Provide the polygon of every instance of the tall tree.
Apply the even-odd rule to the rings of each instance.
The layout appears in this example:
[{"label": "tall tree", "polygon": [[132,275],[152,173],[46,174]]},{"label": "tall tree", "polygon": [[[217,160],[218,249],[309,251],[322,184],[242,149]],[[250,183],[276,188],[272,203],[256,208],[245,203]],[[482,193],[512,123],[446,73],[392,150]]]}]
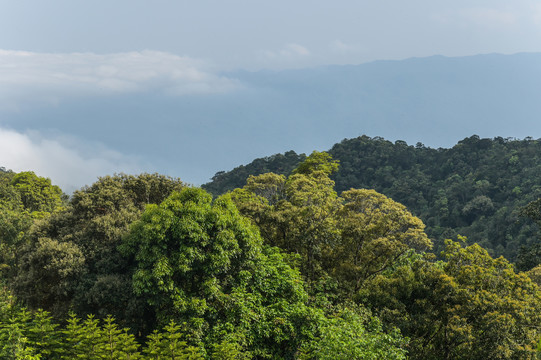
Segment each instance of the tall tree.
[{"label": "tall tree", "polygon": [[345,282],[350,283],[350,287],[355,291],[359,290],[365,280],[392,267],[403,256],[412,249],[423,251],[431,248],[432,244],[424,231],[424,225],[421,220],[414,216],[402,205],[373,190],[353,189],[342,193],[344,204],[338,215],[340,220],[336,222],[340,228],[341,238],[334,248],[331,266],[336,277]]},{"label": "tall tree", "polygon": [[[120,174],[101,178],[90,186],[74,192],[64,211],[56,212],[33,228],[28,242],[19,258],[18,281],[14,282],[17,295],[33,309],[40,307],[52,312],[55,317],[66,317],[69,309],[75,310],[79,315],[93,314],[99,318],[104,318],[111,313],[123,327],[127,326],[138,332],[146,333],[152,330],[153,325],[147,322],[152,316],[145,304],[134,296],[131,283],[132,269],[131,260],[121,255],[117,248],[121,243],[123,236],[128,233],[130,224],[138,219],[148,204],[161,202],[174,190],[183,188],[184,184],[180,180],[157,174],[142,174],[137,176]],[[49,273],[39,269],[55,269]],[[65,249],[53,252],[52,248]],[[73,255],[68,262],[68,252]]]},{"label": "tall tree", "polygon": [[307,279],[318,281],[325,273],[333,276],[345,286],[351,289],[358,289],[365,279],[389,267],[410,249],[425,250],[431,248],[431,243],[424,231],[424,224],[403,206],[372,190],[351,190],[343,192],[340,198],[334,189],[334,183],[330,177],[338,168],[338,163],[325,153],[313,152],[288,178],[270,173],[248,178],[245,188],[233,191],[231,195],[241,212],[253,220],[259,227],[266,242],[290,252],[301,256],[301,270]]},{"label": "tall tree", "polygon": [[[294,353],[302,336],[298,327],[309,326],[308,310],[304,304],[306,297],[298,273],[285,263],[281,254],[274,250],[262,248],[262,241],[255,227],[240,215],[228,196],[222,197],[213,202],[211,196],[200,189],[186,189],[174,194],[158,206],[149,206],[141,219],[133,227],[123,246],[126,254],[134,254],[137,266],[133,281],[136,294],[146,299],[156,312],[160,323],[164,324],[171,319],[176,319],[179,323],[186,322],[193,342],[210,344],[222,341],[224,336],[229,336],[253,353],[268,356],[283,356]],[[298,322],[304,317],[306,323]],[[293,336],[292,331],[300,337]]]},{"label": "tall tree", "polygon": [[52,213],[59,211],[63,208],[65,201],[65,196],[58,186],[52,185],[50,179],[37,176],[32,172],[15,173],[11,171],[1,171],[0,176],[0,272],[7,276],[14,276],[13,267],[18,256],[18,248],[23,244],[25,235],[33,223],[47,217]]}]

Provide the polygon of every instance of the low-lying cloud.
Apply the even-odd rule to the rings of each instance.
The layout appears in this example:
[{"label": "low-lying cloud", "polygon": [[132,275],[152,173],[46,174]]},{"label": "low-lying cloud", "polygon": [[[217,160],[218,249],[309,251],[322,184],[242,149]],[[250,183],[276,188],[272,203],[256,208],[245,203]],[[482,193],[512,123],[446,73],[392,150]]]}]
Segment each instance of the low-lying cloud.
[{"label": "low-lying cloud", "polygon": [[61,54],[0,50],[0,104],[0,109],[19,110],[27,103],[42,103],[50,105],[56,105],[69,98],[91,96],[105,96],[143,92],[159,93],[176,96],[190,94],[222,93],[237,88],[240,84],[236,81],[211,72],[203,61],[159,51],[148,51],[107,54],[81,53],[67,53]]},{"label": "low-lying cloud", "polygon": [[[34,171],[37,175],[50,178],[54,184],[58,185],[66,192],[70,192],[85,185],[89,185],[97,180],[97,177],[121,172],[128,173],[138,173],[142,171],[137,159],[129,157],[107,148],[99,144],[81,143],[80,139],[75,139],[67,137],[59,137],[47,138],[37,132],[31,132],[23,133],[8,129],[0,128],[0,166],[17,172],[24,171]],[[74,147],[75,142],[82,146]]]}]

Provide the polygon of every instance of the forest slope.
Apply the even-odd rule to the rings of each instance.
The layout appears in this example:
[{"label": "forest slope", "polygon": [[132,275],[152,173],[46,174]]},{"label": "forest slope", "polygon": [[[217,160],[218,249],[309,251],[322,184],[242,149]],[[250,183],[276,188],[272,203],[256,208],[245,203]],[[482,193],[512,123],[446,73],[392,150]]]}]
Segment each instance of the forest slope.
[{"label": "forest slope", "polygon": [[[460,141],[451,148],[434,149],[419,143],[413,146],[401,141],[391,142],[378,137],[372,138],[365,136],[352,139],[345,139],[327,151],[340,162],[340,168],[333,177],[338,193],[355,187],[373,189],[405,205],[415,215],[420,217],[427,226],[426,232],[434,241],[438,252],[446,238],[454,238],[458,234],[466,236],[470,243],[476,242],[486,248],[493,255],[503,255],[510,260],[514,260],[521,246],[530,246],[537,241],[537,229],[531,221],[519,216],[519,210],[528,203],[541,197],[541,141],[528,138],[521,140],[500,138],[482,139],[475,135]],[[238,167],[229,172],[219,172],[213,177],[213,181],[202,186],[216,195],[243,186],[248,176],[271,172],[287,175],[306,155],[289,152],[255,160],[250,164]]]},{"label": "forest slope", "polygon": [[[67,197],[48,180],[29,172],[0,171],[0,359],[212,359],[410,359],[414,360],[459,359],[536,359],[539,354],[541,313],[540,266],[527,273],[517,271],[504,257],[492,258],[481,246],[447,240],[438,261],[430,251],[432,244],[424,230],[426,226],[403,205],[371,189],[350,189],[338,194],[331,176],[340,166],[328,153],[314,151],[286,176],[270,173],[248,178],[247,185],[215,198],[201,188],[189,187],[178,179],[156,174],[107,176]],[[404,144],[364,138],[392,148],[410,149]],[[528,205],[533,220],[541,219],[537,201]]]}]

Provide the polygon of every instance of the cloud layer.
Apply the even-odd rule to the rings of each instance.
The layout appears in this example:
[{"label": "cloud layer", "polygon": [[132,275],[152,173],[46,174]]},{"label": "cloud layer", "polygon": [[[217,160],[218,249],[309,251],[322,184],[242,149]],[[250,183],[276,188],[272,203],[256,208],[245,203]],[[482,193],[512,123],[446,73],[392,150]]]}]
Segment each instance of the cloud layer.
[{"label": "cloud layer", "polygon": [[[89,185],[97,180],[97,177],[120,172],[131,173],[137,173],[141,171],[136,159],[118,153],[98,144],[86,144],[88,152],[82,149],[80,140],[60,137],[52,138],[47,138],[36,132],[23,133],[8,129],[0,128],[0,166],[17,172],[24,171],[34,171],[37,175],[51,178],[53,183],[60,186],[64,191],[70,192],[85,185]],[[73,145],[76,141],[79,145],[76,150]]]},{"label": "cloud layer", "polygon": [[27,102],[56,105],[68,98],[87,96],[105,96],[141,92],[156,92],[168,95],[202,94],[226,92],[236,88],[239,84],[234,80],[219,76],[209,71],[203,62],[190,58],[157,51],[148,51],[108,54],[80,53],[58,54],[0,50],[0,103],[0,109],[17,110]]}]

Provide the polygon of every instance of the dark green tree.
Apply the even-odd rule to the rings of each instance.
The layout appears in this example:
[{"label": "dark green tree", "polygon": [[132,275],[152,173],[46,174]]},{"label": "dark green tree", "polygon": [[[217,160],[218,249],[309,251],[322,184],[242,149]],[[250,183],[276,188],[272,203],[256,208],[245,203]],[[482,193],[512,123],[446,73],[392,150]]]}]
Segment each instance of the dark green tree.
[{"label": "dark green tree", "polygon": [[52,185],[50,179],[36,176],[33,172],[26,172],[16,173],[9,171],[1,171],[0,176],[0,272],[9,277],[14,275],[14,268],[19,249],[24,243],[24,238],[32,224],[63,208],[65,201],[65,196],[58,186]]},{"label": "dark green tree", "polygon": [[101,178],[91,186],[75,191],[64,211],[54,213],[36,225],[28,236],[28,242],[22,250],[19,259],[18,276],[14,286],[17,296],[33,309],[40,307],[51,312],[58,318],[66,317],[69,308],[81,315],[93,314],[101,320],[112,314],[122,327],[129,327],[137,333],[145,334],[152,331],[154,326],[151,322],[153,315],[145,304],[134,296],[131,281],[133,269],[132,260],[123,256],[117,249],[128,230],[131,223],[138,219],[148,204],[161,202],[174,190],[183,188],[184,184],[180,180],[157,174],[142,174],[137,176],[120,174]]}]

